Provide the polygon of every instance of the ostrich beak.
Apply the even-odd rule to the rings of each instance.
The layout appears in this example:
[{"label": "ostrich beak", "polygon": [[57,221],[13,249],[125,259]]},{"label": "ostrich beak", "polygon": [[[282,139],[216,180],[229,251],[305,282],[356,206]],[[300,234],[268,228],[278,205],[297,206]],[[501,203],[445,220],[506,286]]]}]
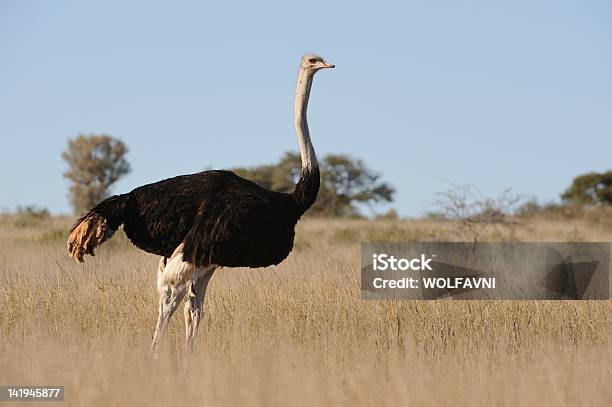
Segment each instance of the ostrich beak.
[{"label": "ostrich beak", "polygon": [[335,65],[334,64],[326,63],[328,62],[323,62],[322,64],[322,68],[335,68]]}]

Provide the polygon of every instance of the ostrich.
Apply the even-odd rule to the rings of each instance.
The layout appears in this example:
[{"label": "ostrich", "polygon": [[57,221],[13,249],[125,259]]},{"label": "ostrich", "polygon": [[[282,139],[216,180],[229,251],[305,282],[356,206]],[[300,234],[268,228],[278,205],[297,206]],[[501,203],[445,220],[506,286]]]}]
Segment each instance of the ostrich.
[{"label": "ostrich", "polygon": [[302,166],[299,179],[292,193],[270,191],[229,171],[215,170],[174,177],[139,187],[126,194],[116,195],[104,200],[75,222],[67,241],[68,254],[81,263],[85,254],[94,255],[94,249],[112,236],[122,223],[125,233],[133,244],[142,250],[161,256],[157,276],[157,287],[159,295],[159,314],[151,346],[154,351],[174,312],[185,296],[184,315],[187,345],[191,348],[198,325],[202,317],[204,298],[209,281],[217,267],[247,267],[256,268],[279,264],[288,256],[293,246],[296,223],[316,199],[320,184],[319,169],[307,122],[307,107],[314,74],[322,69],[336,67],[318,56],[310,54],[303,57],[299,71],[295,99],[295,123],[299,144]]}]

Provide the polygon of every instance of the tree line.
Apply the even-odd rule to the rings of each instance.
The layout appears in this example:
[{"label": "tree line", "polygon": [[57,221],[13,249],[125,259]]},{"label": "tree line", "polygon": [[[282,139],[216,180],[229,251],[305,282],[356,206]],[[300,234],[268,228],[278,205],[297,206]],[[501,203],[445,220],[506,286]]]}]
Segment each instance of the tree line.
[{"label": "tree line", "polygon": [[[69,199],[75,213],[83,213],[110,195],[112,187],[118,180],[130,172],[131,168],[126,158],[128,147],[120,140],[104,135],[79,135],[75,138],[68,139],[68,145],[61,158],[69,165],[63,176],[70,180]],[[388,203],[393,201],[395,189],[387,183],[381,180],[381,175],[367,167],[363,161],[344,154],[328,154],[320,161],[321,186],[316,202],[309,211],[310,215],[318,216],[351,218],[362,216],[361,209],[380,203]],[[288,151],[281,158],[279,162],[251,167],[241,167],[232,169],[238,175],[251,180],[266,188],[283,192],[291,192],[299,176],[301,166],[300,155]],[[575,177],[570,185],[560,196],[562,205],[589,206],[612,205],[612,170],[603,172],[592,172]],[[530,203],[534,210],[537,204]]]}]

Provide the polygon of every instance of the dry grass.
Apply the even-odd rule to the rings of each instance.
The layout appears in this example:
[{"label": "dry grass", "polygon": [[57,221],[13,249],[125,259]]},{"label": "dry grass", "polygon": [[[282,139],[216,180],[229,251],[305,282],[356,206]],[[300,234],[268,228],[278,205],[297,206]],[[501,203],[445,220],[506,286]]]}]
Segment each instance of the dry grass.
[{"label": "dry grass", "polygon": [[[7,218],[0,218],[0,384],[48,384],[65,385],[67,405],[228,405],[467,406],[480,405],[595,406],[612,405],[609,328],[606,318],[612,310],[611,301],[588,302],[366,301],[359,297],[359,241],[364,240],[453,240],[450,226],[434,221],[306,221],[300,224],[295,251],[279,267],[260,270],[220,269],[212,279],[196,351],[189,356],[184,353],[182,315],[174,316],[165,350],[157,361],[150,360],[147,352],[156,317],[155,278],[157,258],[132,248],[120,232],[82,266],[69,259],[63,246],[70,220],[53,218],[33,224],[17,225]],[[612,228],[576,219],[566,221],[548,220],[534,221],[507,234],[487,238],[534,241],[612,241]]]}]

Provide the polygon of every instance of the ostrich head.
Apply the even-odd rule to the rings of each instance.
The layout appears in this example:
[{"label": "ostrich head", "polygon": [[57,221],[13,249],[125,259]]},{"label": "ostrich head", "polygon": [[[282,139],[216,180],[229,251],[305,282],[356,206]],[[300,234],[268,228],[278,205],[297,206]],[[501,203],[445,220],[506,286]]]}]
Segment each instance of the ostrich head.
[{"label": "ostrich head", "polygon": [[314,73],[321,69],[329,68],[333,68],[336,66],[327,62],[321,57],[317,55],[313,54],[307,54],[302,58],[302,62],[301,67],[304,70],[309,72]]}]

